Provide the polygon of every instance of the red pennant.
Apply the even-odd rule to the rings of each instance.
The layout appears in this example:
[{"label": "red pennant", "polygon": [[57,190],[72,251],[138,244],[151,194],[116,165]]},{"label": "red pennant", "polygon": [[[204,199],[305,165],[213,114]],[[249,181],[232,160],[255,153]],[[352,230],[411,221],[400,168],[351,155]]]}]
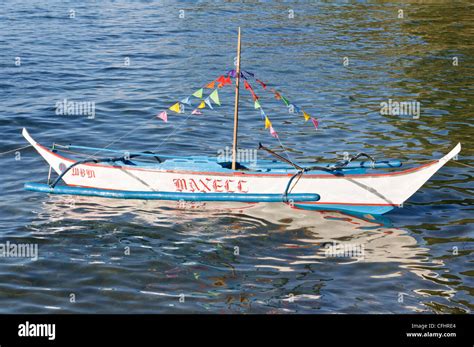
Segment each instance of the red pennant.
[{"label": "red pennant", "polygon": [[316,130],[318,129],[319,123],[316,119],[312,118],[311,119],[311,120]]},{"label": "red pennant", "polygon": [[252,95],[253,101],[255,101],[259,99],[259,97],[255,94],[253,90],[250,90],[250,92]]},{"label": "red pennant", "polygon": [[218,86],[216,87],[221,88],[226,84],[224,84],[225,82],[225,77],[222,75],[215,80],[217,83],[218,81]]},{"label": "red pennant", "polygon": [[222,88],[224,86],[228,84],[232,84],[231,77],[229,76],[225,77],[223,75],[216,79],[216,82],[218,82],[218,88]]},{"label": "red pennant", "polygon": [[255,93],[253,89],[247,81],[244,81],[244,83],[245,89],[249,90],[251,94],[254,101],[258,100],[258,96]]},{"label": "red pennant", "polygon": [[267,87],[265,83],[258,79],[255,80],[261,85],[264,90],[266,90],[266,86]]},{"label": "red pennant", "polygon": [[224,80],[223,84],[225,85],[230,84],[231,86],[232,82],[231,77],[229,76],[227,76]]}]

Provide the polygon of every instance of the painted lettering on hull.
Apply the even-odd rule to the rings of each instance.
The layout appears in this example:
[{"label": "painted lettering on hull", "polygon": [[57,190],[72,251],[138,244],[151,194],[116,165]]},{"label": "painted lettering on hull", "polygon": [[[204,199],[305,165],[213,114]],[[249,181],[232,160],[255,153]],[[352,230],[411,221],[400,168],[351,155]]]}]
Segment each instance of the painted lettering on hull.
[{"label": "painted lettering on hull", "polygon": [[208,192],[231,193],[248,193],[247,181],[243,180],[222,179],[206,178],[199,179],[189,178],[188,179],[182,178],[177,178],[172,180],[176,191],[181,192],[199,192],[204,193]]},{"label": "painted lettering on hull", "polygon": [[71,169],[71,175],[73,176],[77,176],[85,178],[94,178],[96,177],[95,172],[93,169],[87,169],[75,167]]}]

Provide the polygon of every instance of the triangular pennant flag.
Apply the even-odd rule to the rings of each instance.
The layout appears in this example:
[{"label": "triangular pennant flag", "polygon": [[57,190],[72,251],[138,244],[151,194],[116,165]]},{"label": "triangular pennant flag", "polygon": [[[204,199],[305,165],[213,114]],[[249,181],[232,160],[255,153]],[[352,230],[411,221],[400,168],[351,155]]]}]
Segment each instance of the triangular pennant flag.
[{"label": "triangular pennant flag", "polygon": [[292,105],[295,112],[298,113],[300,112],[300,108],[296,105],[294,104],[290,104]]},{"label": "triangular pennant flag", "polygon": [[233,68],[232,70],[229,70],[227,74],[228,74],[229,77],[235,78],[236,76],[236,72]]},{"label": "triangular pennant flag", "polygon": [[177,113],[181,113],[181,110],[180,103],[178,102],[176,103],[172,106],[169,109]]},{"label": "triangular pennant flag", "polygon": [[215,81],[213,81],[209,83],[206,85],[206,88],[210,89],[214,89],[215,87]]},{"label": "triangular pennant flag", "polygon": [[254,101],[257,101],[259,99],[257,95],[255,94],[253,90],[250,90],[250,92]]},{"label": "triangular pennant flag", "polygon": [[163,120],[165,122],[169,121],[168,120],[168,116],[166,111],[164,111],[157,115],[157,118],[159,118]]},{"label": "triangular pennant flag", "polygon": [[265,116],[265,129],[270,128],[268,127],[272,127],[272,124],[267,116]]},{"label": "triangular pennant flag", "polygon": [[217,80],[216,78],[216,82],[219,82],[218,87],[218,88],[222,88],[224,86],[228,84],[232,84],[230,73],[227,77],[223,76],[220,76]]},{"label": "triangular pennant flag", "polygon": [[254,73],[248,72],[250,71],[242,70],[245,74],[247,74],[252,77],[254,77]]},{"label": "triangular pennant flag", "polygon": [[258,100],[259,99],[255,100],[254,107],[256,109],[262,108],[261,107],[261,106]]},{"label": "triangular pennant flag", "polygon": [[194,115],[202,115],[203,113],[196,108],[196,109],[193,110],[191,114]]},{"label": "triangular pennant flag", "polygon": [[265,83],[258,79],[255,80],[261,85],[263,89],[267,89],[265,88],[267,87]]},{"label": "triangular pennant flag", "polygon": [[202,98],[203,94],[203,90],[202,88],[198,90],[192,94],[194,96],[198,98]]},{"label": "triangular pennant flag", "polygon": [[214,103],[220,106],[221,105],[220,102],[219,98],[218,91],[216,88],[209,96]]},{"label": "triangular pennant flag", "polygon": [[312,118],[311,119],[311,120],[316,130],[318,129],[319,123],[316,119]]},{"label": "triangular pennant flag", "polygon": [[291,103],[287,100],[289,99],[287,99],[283,96],[281,96],[281,99],[285,104],[287,106],[291,105],[289,104]]},{"label": "triangular pennant flag", "polygon": [[305,121],[307,121],[312,117],[304,111],[302,111],[303,115],[305,119]]},{"label": "triangular pennant flag", "polygon": [[201,102],[198,107],[200,109],[201,109],[205,108],[206,104],[204,101],[201,101]]},{"label": "triangular pennant flag", "polygon": [[275,137],[273,138],[278,138],[278,134],[277,133],[271,125],[270,128],[270,132],[271,136]]},{"label": "triangular pennant flag", "polygon": [[262,119],[265,119],[266,115],[262,108],[260,108],[260,112]]},{"label": "triangular pennant flag", "polygon": [[279,92],[273,89],[272,88],[273,93],[274,91],[275,97],[277,100],[281,99],[281,96]]},{"label": "triangular pennant flag", "polygon": [[223,85],[232,84],[232,81],[230,76],[228,76],[224,79],[223,84]]},{"label": "triangular pennant flag", "polygon": [[190,97],[186,97],[186,98],[180,101],[181,103],[186,104],[191,106]]},{"label": "triangular pennant flag", "polygon": [[211,110],[212,108],[213,110],[212,104],[208,96],[204,101],[205,101],[205,102]]},{"label": "triangular pennant flag", "polygon": [[244,85],[245,89],[253,91],[251,90],[253,90],[249,83],[246,81],[244,81]]}]

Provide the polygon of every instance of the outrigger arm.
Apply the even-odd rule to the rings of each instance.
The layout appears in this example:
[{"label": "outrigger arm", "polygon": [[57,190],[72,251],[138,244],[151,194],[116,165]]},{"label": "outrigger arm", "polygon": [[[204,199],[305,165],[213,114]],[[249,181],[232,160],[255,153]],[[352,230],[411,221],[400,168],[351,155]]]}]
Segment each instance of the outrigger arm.
[{"label": "outrigger arm", "polygon": [[[103,163],[107,162],[112,163],[120,161],[127,164],[131,158],[142,156],[141,154],[133,154],[119,157],[103,158],[87,159],[75,162],[64,170],[56,179],[53,183],[49,185],[52,189],[56,186],[65,175],[67,173],[74,167],[78,165],[90,163]],[[160,164],[162,161],[156,154],[154,156]],[[145,154],[155,154],[146,150]]]}]

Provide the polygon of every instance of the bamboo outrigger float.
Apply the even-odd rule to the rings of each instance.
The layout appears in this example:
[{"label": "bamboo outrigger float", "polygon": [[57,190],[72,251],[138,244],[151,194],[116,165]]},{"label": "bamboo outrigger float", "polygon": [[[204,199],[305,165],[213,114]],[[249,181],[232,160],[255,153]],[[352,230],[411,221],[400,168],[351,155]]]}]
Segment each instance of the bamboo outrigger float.
[{"label": "bamboo outrigger float", "polygon": [[[299,165],[260,145],[260,149],[267,151],[279,160],[261,160],[247,166],[236,161],[237,146],[240,67],[240,31],[239,27],[234,122],[234,138],[232,150],[232,162],[222,162],[215,158],[199,156],[178,157],[149,152],[134,152],[79,146],[54,146],[51,150],[37,143],[24,128],[22,134],[59,176],[53,183],[48,176],[48,183],[26,183],[24,189],[52,194],[65,194],[114,198],[201,201],[263,202],[286,203],[296,207],[311,210],[338,210],[353,213],[383,214],[401,205],[408,199],[445,164],[460,152],[462,146],[458,143],[446,156],[423,165],[404,170],[397,169],[403,164],[397,160],[377,161],[363,153],[342,162],[312,166]],[[85,160],[78,160],[58,154],[60,150],[78,150],[86,153],[108,152],[114,157],[97,158],[91,155]],[[58,185],[61,180],[67,185]],[[367,157],[362,162],[360,157]]]}]

